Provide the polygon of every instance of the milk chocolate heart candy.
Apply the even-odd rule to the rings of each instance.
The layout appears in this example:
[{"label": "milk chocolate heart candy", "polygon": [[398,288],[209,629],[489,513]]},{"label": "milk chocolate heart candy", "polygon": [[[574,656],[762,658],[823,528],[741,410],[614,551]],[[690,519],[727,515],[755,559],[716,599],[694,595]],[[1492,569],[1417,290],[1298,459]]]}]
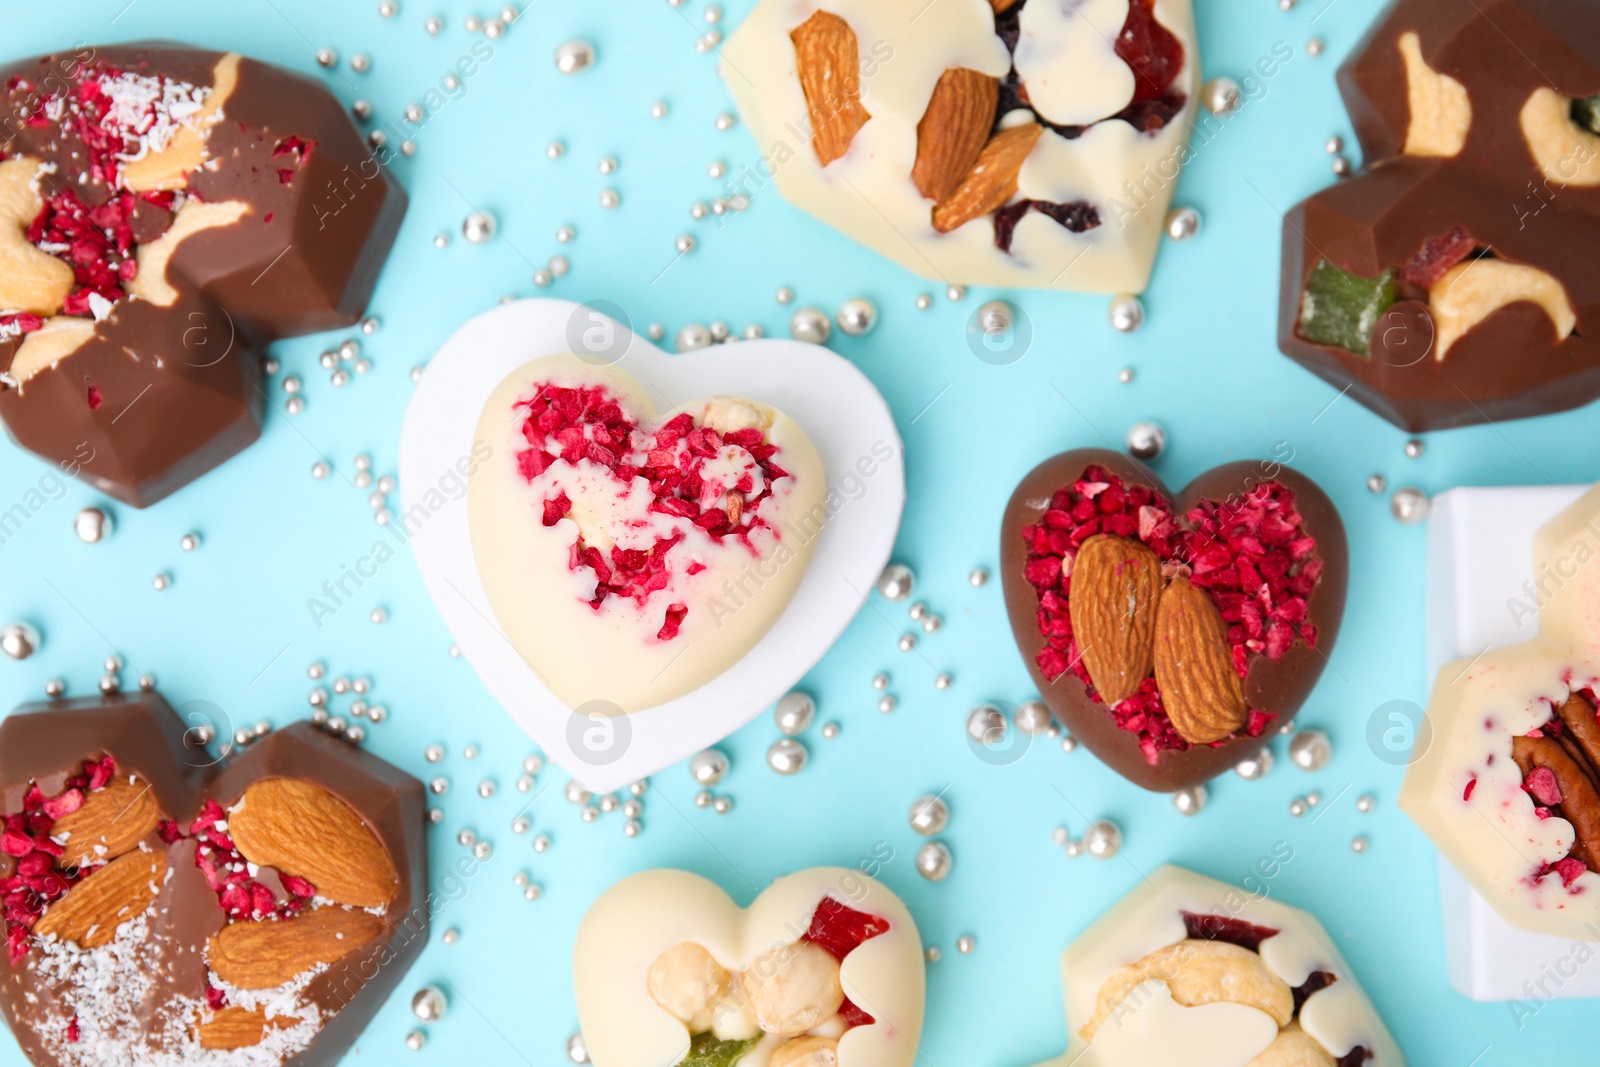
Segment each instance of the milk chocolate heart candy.
[{"label": "milk chocolate heart candy", "polygon": [[0,1009],[29,1060],[42,1067],[146,1063],[333,1065],[342,1058],[425,945],[429,916],[422,785],[408,775],[305,722],[274,733],[220,763],[210,757],[159,694],[143,694],[22,706],[0,723],[0,896],[4,904],[5,952],[0,962]]},{"label": "milk chocolate heart candy", "polygon": [[[1067,1054],[1038,1067],[1070,1066],[1160,1067],[1201,1062],[1214,1067],[1400,1067],[1406,1061],[1320,921],[1300,909],[1241,892],[1237,887],[1170,865],[1157,869],[1068,945],[1061,958],[1070,1038]],[[1261,860],[1276,867],[1288,860],[1283,854]]]},{"label": "milk chocolate heart candy", "polygon": [[1285,354],[1399,426],[1420,431],[1537,415],[1586,404],[1600,394],[1600,277],[1591,250],[1600,244],[1600,14],[1593,4],[1514,0],[1462,4],[1451,0],[1398,0],[1339,70],[1340,87],[1370,170],[1318,193],[1289,212],[1284,224],[1279,343]]},{"label": "milk chocolate heart candy", "polygon": [[1595,708],[1600,698],[1600,626],[1596,626],[1595,605],[1600,602],[1600,574],[1592,563],[1600,547],[1600,490],[1591,490],[1540,529],[1533,545],[1538,610],[1537,633],[1530,641],[1442,666],[1426,710],[1432,741],[1418,741],[1400,796],[1401,806],[1507,923],[1564,940],[1593,940],[1600,931],[1600,725]]},{"label": "milk chocolate heart candy", "polygon": [[1014,636],[1043,698],[1070,731],[1115,770],[1147,790],[1172,791],[1203,782],[1260,750],[1309,695],[1335,642],[1343,610],[1348,565],[1344,529],[1333,504],[1312,481],[1273,460],[1216,467],[1173,494],[1149,468],[1114,451],[1087,449],[1059,454],[1030,471],[1013,493],[1002,521],[1001,561],[1006,602]]},{"label": "milk chocolate heart candy", "polygon": [[785,610],[808,568],[824,508],[826,481],[818,455],[801,426],[770,406],[731,396],[699,400],[658,416],[650,398],[629,374],[570,356],[547,356],[516,370],[489,396],[475,436],[492,454],[471,478],[469,504],[474,556],[501,631],[551,690],[572,709],[603,708],[609,713],[633,712],[669,702],[720,674],[758,643]]},{"label": "milk chocolate heart candy", "polygon": [[28,59],[0,72],[8,121],[0,133],[0,416],[17,443],[129,504],[147,507],[254,443],[262,419],[261,347],[271,339],[352,325],[364,308],[405,211],[405,200],[333,95],[307,78],[239,56],[162,44],[80,49]]},{"label": "milk chocolate heart candy", "polygon": [[883,885],[851,868],[812,868],[778,879],[743,911],[715,884],[685,871],[653,870],[627,878],[604,893],[584,917],[574,947],[573,966],[580,1024],[594,1067],[738,1067],[741,1063],[769,1067],[911,1067],[916,1061],[924,1011],[925,969],[918,930],[902,902]]}]

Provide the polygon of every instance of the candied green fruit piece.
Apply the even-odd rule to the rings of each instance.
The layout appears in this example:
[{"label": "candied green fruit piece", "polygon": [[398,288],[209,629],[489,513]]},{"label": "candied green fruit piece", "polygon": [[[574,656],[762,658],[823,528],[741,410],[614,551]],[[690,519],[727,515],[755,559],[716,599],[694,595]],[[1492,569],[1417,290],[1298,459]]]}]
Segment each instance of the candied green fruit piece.
[{"label": "candied green fruit piece", "polygon": [[1312,271],[1303,295],[1299,321],[1299,333],[1305,339],[1314,343],[1338,347],[1364,357],[1369,357],[1371,332],[1378,319],[1397,299],[1397,271],[1391,268],[1374,277],[1364,277],[1350,273],[1323,259]]},{"label": "candied green fruit piece", "polygon": [[1595,134],[1600,136],[1600,93],[1592,96],[1573,99],[1571,107],[1571,116],[1574,122],[1580,126]]},{"label": "candied green fruit piece", "polygon": [[693,1036],[688,1054],[677,1067],[732,1067],[759,1042],[759,1038],[744,1040],[719,1040],[710,1031]]}]

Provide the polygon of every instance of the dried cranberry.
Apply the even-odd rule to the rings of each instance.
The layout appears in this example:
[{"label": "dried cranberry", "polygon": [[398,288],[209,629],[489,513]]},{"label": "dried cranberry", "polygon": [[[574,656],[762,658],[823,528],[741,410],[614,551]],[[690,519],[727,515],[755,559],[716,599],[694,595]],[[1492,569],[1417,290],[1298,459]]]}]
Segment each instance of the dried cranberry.
[{"label": "dried cranberry", "polygon": [[1115,44],[1115,52],[1132,70],[1135,76],[1134,103],[1155,99],[1168,91],[1183,65],[1184,49],[1176,35],[1156,21],[1153,0],[1131,0],[1127,17]]},{"label": "dried cranberry", "polygon": [[1462,227],[1458,225],[1445,234],[1427,239],[1401,272],[1406,280],[1423,289],[1431,289],[1444,274],[1474,253],[1478,246],[1476,240]]},{"label": "dried cranberry", "polygon": [[804,939],[818,945],[840,960],[864,942],[890,930],[890,923],[885,919],[859,911],[832,897],[824,897],[815,910]]},{"label": "dried cranberry", "polygon": [[1214,914],[1202,914],[1185,911],[1181,913],[1185,925],[1186,935],[1189,939],[1222,941],[1258,953],[1261,942],[1278,934],[1279,930],[1256,925],[1233,917]]},{"label": "dried cranberry", "polygon": [[1294,1013],[1297,1017],[1304,1004],[1313,994],[1334,984],[1337,980],[1337,975],[1326,971],[1314,971],[1309,974],[1304,982],[1292,990],[1293,997]]}]

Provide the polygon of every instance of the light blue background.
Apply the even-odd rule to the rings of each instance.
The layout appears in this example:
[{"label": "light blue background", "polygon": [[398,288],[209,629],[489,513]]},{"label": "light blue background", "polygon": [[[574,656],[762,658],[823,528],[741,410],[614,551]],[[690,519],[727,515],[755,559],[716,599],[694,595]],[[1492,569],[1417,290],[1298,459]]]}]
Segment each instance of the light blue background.
[{"label": "light blue background", "polygon": [[[115,538],[91,547],[72,536],[74,511],[100,498],[76,484],[0,550],[0,621],[30,619],[47,635],[41,655],[0,665],[0,705],[31,701],[58,674],[84,695],[113,647],[129,659],[125,683],[150,670],[173,701],[212,700],[242,723],[303,718],[313,658],[336,674],[371,676],[392,720],[371,730],[370,749],[424,777],[441,769],[453,782],[431,853],[439,868],[463,854],[455,831],[468,826],[495,843],[496,855],[437,924],[434,942],[351,1055],[351,1062],[404,1058],[410,992],[425,982],[448,982],[453,1004],[417,1062],[557,1064],[575,1020],[568,961],[573,933],[590,900],[622,874],[666,864],[703,872],[745,902],[775,875],[809,865],[858,862],[885,841],[896,851],[884,874],[945,958],[932,966],[922,1061],[932,1067],[1014,1067],[1065,1046],[1057,953],[1143,873],[1169,860],[1236,882],[1279,840],[1295,849],[1273,892],[1321,916],[1415,1065],[1517,1064],[1576,1052],[1594,1002],[1550,1004],[1518,1028],[1506,1006],[1472,1004],[1447,987],[1432,847],[1394,806],[1402,770],[1376,759],[1364,740],[1369,715],[1391,698],[1423,702],[1422,527],[1400,527],[1363,482],[1378,471],[1395,487],[1586,481],[1598,474],[1591,412],[1431,436],[1421,460],[1404,458],[1400,433],[1278,355],[1274,341],[1280,212],[1331,180],[1324,138],[1349,129],[1332,80],[1336,65],[1380,9],[1380,0],[1308,0],[1286,14],[1271,0],[1198,0],[1205,74],[1240,74],[1283,40],[1296,54],[1183,174],[1179,198],[1204,213],[1201,237],[1163,250],[1140,333],[1113,333],[1103,297],[1016,293],[1035,335],[1026,359],[1001,368],[974,359],[963,329],[986,292],[958,303],[789,207],[769,188],[739,217],[691,222],[689,204],[719,194],[708,165],[754,163],[758,151],[744,127],[718,133],[713,118],[731,106],[712,57],[694,50],[706,2],[536,0],[457,99],[431,118],[396,171],[414,199],[373,308],[384,327],[364,344],[375,371],[336,391],[315,360],[338,336],[280,344],[276,354],[307,382],[308,411],[270,417],[263,442],[219,471],[144,514],[118,505]],[[358,451],[392,474],[409,375],[461,321],[509,294],[534,295],[529,272],[559,249],[573,265],[550,295],[615,301],[636,324],[724,321],[785,332],[779,285],[828,312],[856,294],[876,302],[882,321],[869,337],[834,341],[888,396],[907,442],[910,498],[897,556],[917,570],[917,593],[945,622],[909,656],[894,648],[906,611],[875,598],[805,684],[841,736],[807,735],[812,765],[789,780],[767,771],[761,755],[778,733],[767,716],[730,738],[732,815],[697,810],[682,766],[653,780],[640,838],[626,839],[617,813],[587,826],[561,797],[562,772],[547,770],[531,817],[555,845],[540,857],[508,825],[527,798],[512,787],[530,745],[458,659],[406,555],[386,565],[358,602],[317,630],[304,602],[376,539],[366,494],[348,483]],[[1353,571],[1342,638],[1301,719],[1331,732],[1336,758],[1309,776],[1283,759],[1264,782],[1222,777],[1196,819],[1043,739],[1012,766],[988,766],[969,751],[962,725],[982,699],[1027,700],[1032,686],[1008,633],[998,582],[972,590],[968,570],[996,565],[998,517],[1016,479],[1042,458],[1068,447],[1117,444],[1134,421],[1164,423],[1170,445],[1156,467],[1176,486],[1217,462],[1267,455],[1281,441],[1338,502],[1349,530]],[[380,19],[376,0],[220,2],[98,0],[69,7],[5,1],[6,59],[85,42],[171,36],[316,73],[343,101],[367,97],[386,121],[429,90],[472,42],[460,0],[401,0],[398,18]],[[948,788],[955,873],[940,885],[916,876],[906,810],[916,794]],[[1049,834],[1101,817],[1119,822],[1127,841],[1116,861],[1067,860]],[[49,468],[0,444],[0,508],[20,499]],[[575,78],[554,71],[555,44],[576,35],[596,44],[597,66]],[[469,201],[498,215],[502,236],[480,247],[458,237]],[[312,57],[317,46],[373,56],[370,74],[320,72]],[[1314,788],[1328,798],[1317,821],[1289,817],[1289,800]],[[889,670],[900,709],[880,716],[868,679]],[[511,878],[525,868],[545,887],[544,900],[527,904]],[[672,266],[674,238],[686,232],[699,247]],[[344,473],[318,482],[308,472],[324,456]],[[751,0],[732,0],[721,29],[736,27]],[[437,769],[421,759],[431,741],[450,750]],[[605,186],[621,191],[620,209],[598,207]],[[205,546],[186,555],[177,541],[193,529]],[[435,13],[449,23],[436,39],[421,27]],[[1319,59],[1303,53],[1314,33],[1329,45]],[[475,795],[484,776],[500,785],[492,801]],[[973,955],[954,952],[959,934],[977,937]],[[1363,816],[1353,800],[1370,790],[1378,806]],[[170,591],[151,590],[158,570],[174,574]],[[375,628],[366,613],[381,604],[392,620]],[[932,311],[913,309],[919,292],[937,294]],[[445,926],[460,927],[458,945],[437,943]],[[558,138],[569,150],[554,162],[543,147]],[[553,240],[562,224],[577,227],[572,245]],[[621,164],[608,178],[596,166],[608,153]],[[1358,832],[1372,839],[1364,856],[1348,847]],[[23,1062],[5,1038],[0,1065]]]}]

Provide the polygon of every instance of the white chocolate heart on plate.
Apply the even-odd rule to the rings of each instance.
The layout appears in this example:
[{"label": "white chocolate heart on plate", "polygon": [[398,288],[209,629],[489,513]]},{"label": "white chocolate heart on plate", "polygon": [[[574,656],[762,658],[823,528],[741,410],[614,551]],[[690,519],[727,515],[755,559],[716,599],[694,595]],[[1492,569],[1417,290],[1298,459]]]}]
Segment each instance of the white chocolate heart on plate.
[{"label": "white chocolate heart on plate", "polygon": [[[400,449],[401,506],[381,537],[412,548],[424,583],[460,650],[497,700],[555,762],[595,793],[616,790],[717,742],[775,703],[824,655],[859,610],[886,562],[897,532],[905,496],[902,444],[885,400],[853,364],[823,347],[790,340],[755,340],[669,355],[595,307],[556,300],[524,300],[497,307],[466,322],[429,363],[406,414]],[[557,406],[536,397],[541,385],[565,396]]]},{"label": "white chocolate heart on plate", "polygon": [[677,870],[652,870],[624,879],[602,894],[584,918],[575,940],[573,965],[580,1026],[594,1067],[673,1067],[694,1052],[694,1063],[725,1067],[808,1067],[821,1062],[843,1067],[911,1067],[916,1062],[925,1002],[925,969],[919,931],[903,903],[883,885],[852,868],[812,868],[778,879],[745,910],[707,879]]}]

